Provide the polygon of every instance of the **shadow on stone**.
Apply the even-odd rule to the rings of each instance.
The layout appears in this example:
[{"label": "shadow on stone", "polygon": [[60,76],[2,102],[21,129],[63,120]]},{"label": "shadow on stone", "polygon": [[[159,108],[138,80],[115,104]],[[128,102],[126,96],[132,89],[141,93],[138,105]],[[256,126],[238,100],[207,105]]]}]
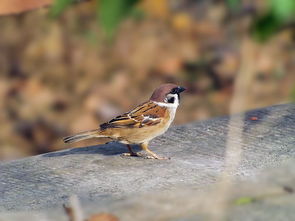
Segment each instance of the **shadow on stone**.
[{"label": "shadow on stone", "polygon": [[[61,151],[48,153],[41,155],[44,157],[59,157],[67,155],[80,154],[100,154],[109,156],[110,155],[118,155],[129,152],[128,151],[127,146],[123,144],[116,142],[111,142],[101,145],[97,145],[84,147],[80,147]],[[132,145],[132,149],[136,152],[141,150],[139,146],[137,145]]]}]

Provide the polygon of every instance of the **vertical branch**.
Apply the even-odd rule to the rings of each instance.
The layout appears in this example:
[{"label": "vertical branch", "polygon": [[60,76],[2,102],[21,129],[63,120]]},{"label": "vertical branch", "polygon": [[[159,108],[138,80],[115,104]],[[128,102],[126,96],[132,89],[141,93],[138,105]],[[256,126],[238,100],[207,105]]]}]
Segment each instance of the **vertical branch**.
[{"label": "vertical branch", "polygon": [[72,195],[69,199],[69,207],[64,206],[64,209],[68,217],[69,221],[83,221],[83,214],[80,203],[79,202],[78,197],[76,195]]},{"label": "vertical branch", "polygon": [[[244,123],[244,115],[233,116],[234,113],[242,112],[246,110],[249,99],[249,92],[256,73],[256,67],[255,63],[258,47],[249,37],[245,37],[241,43],[240,56],[241,54],[241,65],[234,84],[234,91],[230,106],[230,112],[231,116],[228,127],[228,133],[226,145],[225,160],[224,170],[219,179],[216,190],[213,196],[215,200],[213,201],[214,209],[210,211],[211,220],[221,220],[226,219],[226,213],[228,202],[229,193],[233,182],[233,176],[236,172],[241,160],[243,138],[242,140],[242,135]],[[208,208],[212,208],[212,201],[211,204]]]}]

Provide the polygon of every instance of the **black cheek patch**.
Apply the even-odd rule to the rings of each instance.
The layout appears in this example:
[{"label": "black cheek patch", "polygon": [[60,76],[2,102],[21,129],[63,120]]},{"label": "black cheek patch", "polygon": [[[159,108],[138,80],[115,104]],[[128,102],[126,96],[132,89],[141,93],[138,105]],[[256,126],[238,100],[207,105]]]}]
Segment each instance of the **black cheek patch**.
[{"label": "black cheek patch", "polygon": [[174,97],[170,97],[169,99],[168,97],[168,103],[174,103],[175,98]]}]

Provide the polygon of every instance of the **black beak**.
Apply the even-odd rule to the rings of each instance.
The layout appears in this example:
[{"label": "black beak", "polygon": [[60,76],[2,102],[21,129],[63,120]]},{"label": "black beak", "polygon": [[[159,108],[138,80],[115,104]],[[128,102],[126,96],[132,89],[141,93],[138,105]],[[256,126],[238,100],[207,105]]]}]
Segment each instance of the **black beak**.
[{"label": "black beak", "polygon": [[181,93],[186,90],[184,87],[178,86],[176,90],[176,93],[180,94]]}]

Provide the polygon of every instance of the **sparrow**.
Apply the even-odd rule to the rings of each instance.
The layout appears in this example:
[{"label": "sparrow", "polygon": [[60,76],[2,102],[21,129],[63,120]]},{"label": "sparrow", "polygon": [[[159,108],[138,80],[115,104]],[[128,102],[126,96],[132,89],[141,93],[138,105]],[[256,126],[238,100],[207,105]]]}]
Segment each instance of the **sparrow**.
[{"label": "sparrow", "polygon": [[131,147],[132,144],[136,144],[149,154],[147,158],[162,159],[168,159],[164,157],[160,157],[148,148],[148,143],[154,138],[166,132],[174,119],[180,100],[180,93],[186,90],[184,88],[170,83],[161,85],[155,90],[149,100],[141,104],[130,111],[118,116],[107,122],[100,125],[98,129],[91,130],[83,132],[63,138],[65,143],[71,143],[92,138],[100,138],[105,137],[127,145],[129,152],[123,155],[134,156],[140,156],[139,154],[134,152]]}]

